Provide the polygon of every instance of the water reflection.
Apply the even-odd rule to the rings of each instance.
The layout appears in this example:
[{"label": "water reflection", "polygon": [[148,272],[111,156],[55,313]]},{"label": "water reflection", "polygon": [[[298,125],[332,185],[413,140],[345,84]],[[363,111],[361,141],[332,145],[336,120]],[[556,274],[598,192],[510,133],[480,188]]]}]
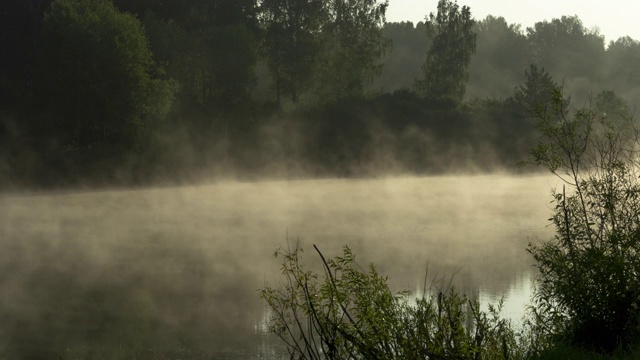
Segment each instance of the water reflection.
[{"label": "water reflection", "polygon": [[[530,275],[532,262],[524,250],[529,241],[550,236],[546,226],[549,182],[544,177],[469,176],[467,177],[402,178],[369,180],[320,180],[249,183],[230,182],[204,186],[123,191],[109,191],[0,197],[0,328],[0,352],[7,358],[67,358],[70,351],[79,357],[154,357],[159,353],[168,358],[251,358],[278,357],[283,351],[276,339],[259,332],[265,309],[257,296],[257,288],[279,278],[279,262],[271,256],[276,247],[301,236],[308,251],[315,242],[327,256],[338,255],[345,244],[353,249],[360,263],[374,262],[381,273],[387,274],[394,289],[413,289],[422,282],[428,259],[430,274],[446,276],[457,270],[456,283],[463,290],[480,294],[481,299],[494,300],[505,294],[509,308],[526,297],[526,277]],[[319,268],[319,261],[310,250],[305,254],[309,266]]]},{"label": "water reflection", "polygon": [[485,284],[479,285],[479,300],[481,304],[481,309],[487,311],[489,304],[497,305],[502,300],[504,301],[501,315],[506,318],[511,320],[512,324],[517,325],[522,323],[523,317],[526,313],[527,307],[531,302],[531,298],[533,294],[533,282],[534,278],[532,271],[521,273],[510,283],[506,287],[494,286],[489,287]]}]

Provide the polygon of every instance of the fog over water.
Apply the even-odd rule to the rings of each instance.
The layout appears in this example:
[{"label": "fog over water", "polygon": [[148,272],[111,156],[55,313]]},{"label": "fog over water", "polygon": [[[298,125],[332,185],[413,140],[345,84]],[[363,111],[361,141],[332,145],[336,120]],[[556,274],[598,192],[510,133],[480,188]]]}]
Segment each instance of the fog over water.
[{"label": "fog over water", "polygon": [[208,357],[247,358],[280,354],[277,340],[259,332],[266,313],[256,291],[267,282],[274,283],[279,275],[279,261],[272,256],[276,248],[301,238],[309,265],[317,264],[311,245],[316,244],[326,256],[338,255],[343,244],[352,247],[360,264],[375,263],[382,274],[388,275],[393,288],[415,290],[421,283],[428,260],[430,273],[448,276],[457,268],[456,283],[466,291],[479,295],[484,302],[504,296],[516,298],[524,293],[532,276],[532,260],[525,251],[526,243],[552,237],[552,227],[548,227],[550,190],[558,182],[545,176],[520,176],[485,175],[479,176],[408,177],[368,180],[317,180],[254,182],[223,182],[201,186],[131,190],[0,196],[0,353],[8,358],[61,357],[149,357],[162,353],[168,358],[191,358]]}]

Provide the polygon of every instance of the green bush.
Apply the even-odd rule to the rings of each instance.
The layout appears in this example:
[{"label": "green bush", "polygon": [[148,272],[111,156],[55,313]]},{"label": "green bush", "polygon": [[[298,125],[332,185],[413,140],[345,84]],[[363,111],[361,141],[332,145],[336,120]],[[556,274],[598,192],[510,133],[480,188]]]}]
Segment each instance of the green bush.
[{"label": "green bush", "polygon": [[539,272],[538,287],[535,299],[535,313],[548,334],[553,336],[555,342],[564,342],[587,349],[609,352],[626,348],[637,341],[640,312],[640,190],[638,167],[638,133],[628,113],[612,115],[597,111],[606,98],[600,97],[595,109],[579,109],[571,112],[560,88],[556,84],[548,89],[552,95],[549,101],[538,106],[535,113],[543,139],[532,151],[532,162],[547,168],[564,182],[563,188],[553,191],[555,208],[551,219],[556,229],[556,237],[537,245],[530,245],[528,249],[536,261]]},{"label": "green bush", "polygon": [[524,351],[519,345],[518,338],[509,321],[499,318],[500,307],[490,307],[489,312],[480,311],[478,301],[469,299],[452,288],[439,289],[434,286],[429,287],[425,278],[425,290],[421,296],[414,297],[408,292],[393,293],[389,288],[386,277],[381,276],[372,264],[363,269],[356,263],[354,253],[345,245],[343,255],[327,260],[314,245],[322,261],[325,274],[319,274],[303,267],[301,256],[302,250],[298,244],[294,249],[278,250],[275,255],[282,258],[282,273],[285,280],[277,286],[266,285],[260,292],[260,297],[265,300],[272,312],[268,324],[270,332],[274,333],[286,343],[292,358],[311,359],[390,359],[398,358],[415,359],[524,359]]}]

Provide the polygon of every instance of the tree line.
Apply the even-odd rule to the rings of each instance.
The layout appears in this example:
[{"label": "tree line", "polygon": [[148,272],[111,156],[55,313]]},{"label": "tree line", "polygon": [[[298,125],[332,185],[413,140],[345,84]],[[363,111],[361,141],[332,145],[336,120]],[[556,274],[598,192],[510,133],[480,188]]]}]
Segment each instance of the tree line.
[{"label": "tree line", "polygon": [[84,182],[101,184],[187,181],[231,171],[238,176],[366,176],[382,171],[431,173],[472,166],[474,170],[486,170],[498,166],[509,166],[521,159],[537,136],[526,116],[527,96],[520,94],[546,75],[559,79],[578,102],[590,101],[605,88],[614,102],[637,102],[636,78],[640,72],[635,60],[640,51],[639,41],[626,37],[607,44],[599,31],[586,28],[576,16],[540,22],[525,30],[497,16],[475,21],[470,8],[449,0],[441,0],[436,10],[419,23],[386,23],[387,0],[171,0],[160,2],[148,0],[6,0],[0,8],[0,182],[4,186],[20,184],[62,186]]}]

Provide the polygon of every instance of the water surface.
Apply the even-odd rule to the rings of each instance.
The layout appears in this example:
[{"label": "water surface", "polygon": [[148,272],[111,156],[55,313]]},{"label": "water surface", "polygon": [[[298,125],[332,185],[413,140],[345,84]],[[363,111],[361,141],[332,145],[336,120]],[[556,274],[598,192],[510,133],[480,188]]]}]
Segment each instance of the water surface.
[{"label": "water surface", "polygon": [[411,177],[367,180],[315,180],[259,182],[222,182],[209,185],[187,187],[26,195],[5,195],[0,198],[0,350],[7,358],[46,357],[126,357],[207,358],[280,358],[282,353],[277,341],[260,331],[265,312],[256,289],[277,279],[280,265],[272,256],[275,249],[301,237],[310,264],[318,263],[310,245],[315,244],[328,256],[338,255],[343,244],[351,247],[360,263],[374,262],[382,273],[389,275],[393,289],[416,289],[422,282],[427,262],[430,274],[448,276],[457,270],[456,282],[463,290],[478,294],[484,303],[506,296],[509,316],[517,316],[528,293],[533,261],[525,251],[526,243],[553,236],[548,225],[550,189],[557,182],[542,176],[519,177],[490,175],[478,176]]}]

